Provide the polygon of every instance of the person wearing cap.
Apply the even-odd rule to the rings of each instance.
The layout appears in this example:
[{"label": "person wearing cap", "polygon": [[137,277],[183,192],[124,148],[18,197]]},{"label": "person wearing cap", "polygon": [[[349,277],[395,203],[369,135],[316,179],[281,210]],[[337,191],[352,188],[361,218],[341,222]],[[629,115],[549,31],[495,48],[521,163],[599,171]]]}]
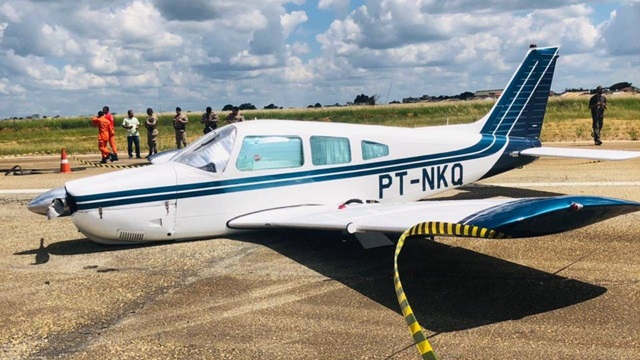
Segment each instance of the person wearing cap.
[{"label": "person wearing cap", "polygon": [[241,122],[245,120],[243,115],[239,113],[239,106],[238,108],[237,106],[232,108],[232,112],[226,116],[227,123],[232,123]]},{"label": "person wearing cap", "polygon": [[602,144],[600,137],[602,128],[603,127],[604,113],[607,107],[607,102],[606,98],[603,94],[602,96],[603,90],[601,86],[597,86],[595,93],[590,99],[589,103],[589,107],[591,111],[592,121],[592,128],[593,130],[592,135],[594,139],[594,143],[598,146]]},{"label": "person wearing cap", "polygon": [[149,149],[149,153],[147,156],[147,158],[154,154],[158,153],[157,147],[157,143],[158,131],[157,129],[158,119],[154,112],[152,108],[147,108],[146,112],[148,116],[145,122],[145,125],[147,129],[147,142]]},{"label": "person wearing cap", "polygon": [[180,107],[176,107],[176,114],[173,120],[173,124],[175,131],[176,146],[179,150],[184,144],[185,148],[187,146],[186,125],[189,121],[187,116],[183,114]]},{"label": "person wearing cap", "polygon": [[216,129],[219,118],[217,114],[213,112],[211,107],[207,107],[205,113],[204,112],[201,119],[201,123],[205,126],[203,131],[205,135],[206,134]]}]

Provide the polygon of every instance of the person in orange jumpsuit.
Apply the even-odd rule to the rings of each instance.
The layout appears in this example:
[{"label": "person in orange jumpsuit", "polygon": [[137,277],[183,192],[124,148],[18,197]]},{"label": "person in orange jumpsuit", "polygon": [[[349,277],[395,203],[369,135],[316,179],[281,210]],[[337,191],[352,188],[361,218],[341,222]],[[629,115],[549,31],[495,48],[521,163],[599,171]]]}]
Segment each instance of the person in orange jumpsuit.
[{"label": "person in orange jumpsuit", "polygon": [[110,153],[107,147],[111,135],[114,131],[109,120],[105,117],[103,111],[99,111],[96,117],[92,117],[92,125],[98,128],[98,147],[101,153],[102,157],[100,163],[106,163],[110,157]]},{"label": "person in orange jumpsuit", "polygon": [[112,132],[110,136],[108,141],[112,151],[109,155],[112,162],[114,161],[118,161],[118,157],[117,153],[115,137],[115,127],[113,115],[110,112],[110,110],[108,106],[104,106],[102,111],[107,120],[109,120],[111,126]]}]

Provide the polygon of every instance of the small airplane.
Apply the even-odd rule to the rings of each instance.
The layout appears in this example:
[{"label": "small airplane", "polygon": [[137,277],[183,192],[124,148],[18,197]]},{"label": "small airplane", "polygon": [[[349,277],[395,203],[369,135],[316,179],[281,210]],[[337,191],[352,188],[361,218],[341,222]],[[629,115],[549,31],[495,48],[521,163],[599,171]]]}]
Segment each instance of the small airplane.
[{"label": "small airplane", "polygon": [[225,236],[241,231],[271,228],[339,230],[355,235],[366,248],[391,244],[385,233],[399,233],[424,220],[475,226],[494,230],[512,238],[547,235],[575,229],[616,216],[640,210],[640,203],[621,199],[574,195],[520,199],[419,201],[436,194],[527,165],[541,156],[575,157],[602,160],[621,160],[640,157],[640,152],[542,147],[539,140],[559,47],[534,48],[530,49],[498,100],[484,117],[470,124],[411,128],[317,122],[277,120],[248,121],[226,125],[200,138],[181,151],[157,157],[151,166],[124,170],[70,181],[35,198],[28,206],[29,210],[49,217],[70,216],[77,227],[88,239],[105,244],[142,243],[157,241],[206,239]]}]

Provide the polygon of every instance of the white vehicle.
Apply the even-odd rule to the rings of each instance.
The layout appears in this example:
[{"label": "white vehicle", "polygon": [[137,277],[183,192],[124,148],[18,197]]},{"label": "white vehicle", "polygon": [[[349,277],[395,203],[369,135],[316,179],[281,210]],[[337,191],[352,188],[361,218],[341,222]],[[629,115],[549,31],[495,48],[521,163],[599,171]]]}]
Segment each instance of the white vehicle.
[{"label": "white vehicle", "polygon": [[145,167],[104,174],[67,182],[65,186],[40,195],[29,204],[29,210],[50,216],[70,215],[74,223],[87,238],[100,243],[112,244],[216,238],[247,229],[294,228],[343,230],[357,236],[366,247],[390,243],[380,234],[401,232],[418,222],[435,221],[470,225],[494,230],[510,237],[529,237],[567,231],[623,214],[640,210],[640,203],[625,200],[587,196],[567,196],[505,200],[418,201],[438,193],[529,164],[540,156],[559,156],[609,160],[621,160],[640,156],[639,152],[542,148],[539,138],[558,52],[558,47],[531,48],[497,102],[486,116],[471,124],[417,128],[409,128],[317,122],[274,120],[247,121],[224,126],[202,137],[183,150]]}]

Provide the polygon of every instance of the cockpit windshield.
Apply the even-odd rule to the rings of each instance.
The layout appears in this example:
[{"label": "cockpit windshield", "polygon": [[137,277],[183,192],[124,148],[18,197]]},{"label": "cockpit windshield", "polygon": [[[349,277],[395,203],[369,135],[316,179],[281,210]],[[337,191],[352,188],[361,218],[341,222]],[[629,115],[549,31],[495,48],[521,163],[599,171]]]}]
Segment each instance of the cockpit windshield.
[{"label": "cockpit windshield", "polygon": [[199,140],[199,143],[194,143],[192,147],[186,149],[176,157],[175,161],[207,171],[212,172],[223,172],[228,164],[230,156],[236,137],[236,127],[229,125],[216,130]]}]

